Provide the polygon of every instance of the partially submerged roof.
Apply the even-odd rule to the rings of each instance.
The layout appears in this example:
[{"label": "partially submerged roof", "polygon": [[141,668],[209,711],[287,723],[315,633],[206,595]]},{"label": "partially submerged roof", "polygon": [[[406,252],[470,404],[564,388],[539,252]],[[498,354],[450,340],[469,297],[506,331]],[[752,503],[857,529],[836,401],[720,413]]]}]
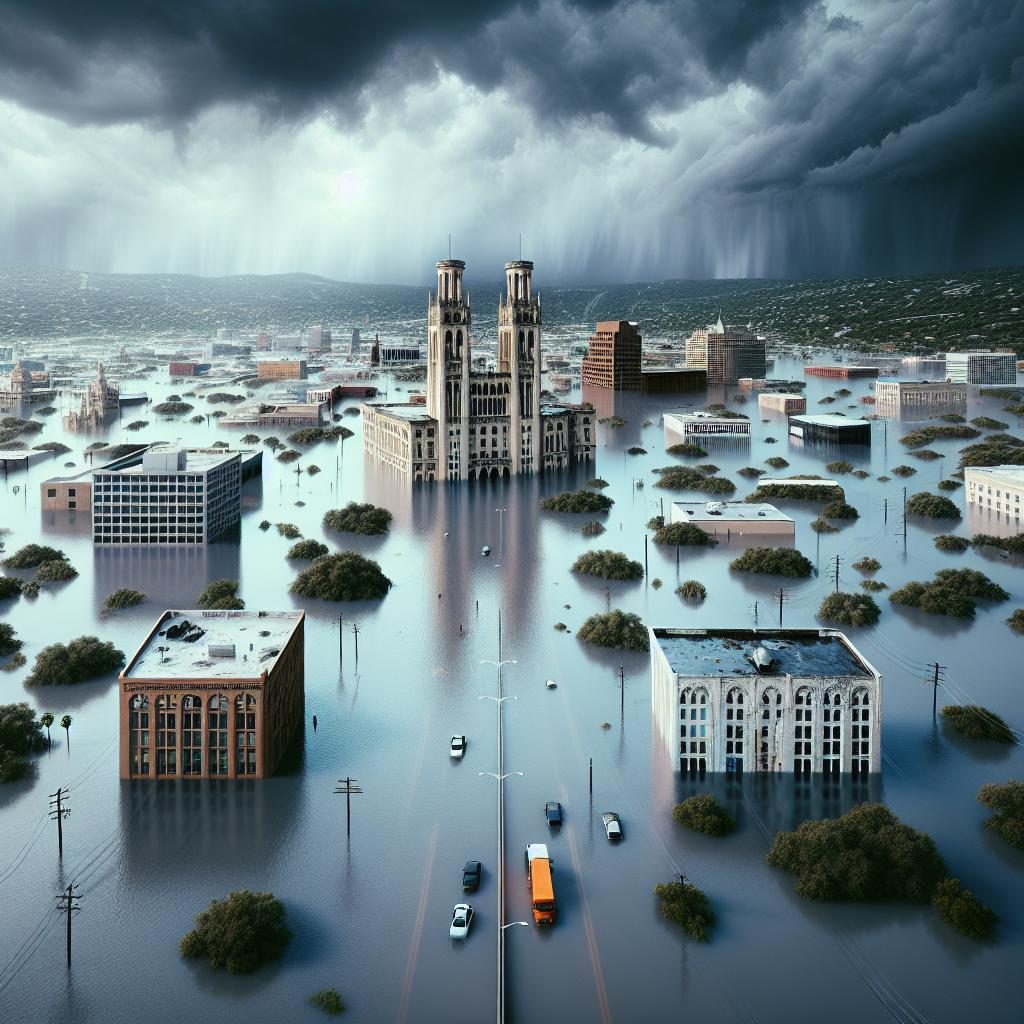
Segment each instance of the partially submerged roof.
[{"label": "partially submerged roof", "polygon": [[303,619],[303,611],[278,612],[209,610],[167,610],[121,674],[122,678],[203,680],[233,678],[256,678],[271,671],[281,651]]},{"label": "partially submerged roof", "polygon": [[[690,519],[705,521],[737,522],[758,521],[762,522],[769,521],[789,524],[793,524],[793,519],[769,503],[749,503],[745,501],[709,501],[705,500],[692,502],[676,501],[672,503],[674,509],[687,518],[673,521],[684,522]],[[712,506],[716,511],[709,511],[708,506]]]},{"label": "partially submerged roof", "polygon": [[[873,673],[842,633],[835,630],[804,629],[786,630],[697,630],[655,628],[652,633],[675,675],[691,677],[759,675],[765,676],[826,677],[872,677]],[[758,673],[751,660],[754,650],[764,647],[773,660],[769,670]]]}]

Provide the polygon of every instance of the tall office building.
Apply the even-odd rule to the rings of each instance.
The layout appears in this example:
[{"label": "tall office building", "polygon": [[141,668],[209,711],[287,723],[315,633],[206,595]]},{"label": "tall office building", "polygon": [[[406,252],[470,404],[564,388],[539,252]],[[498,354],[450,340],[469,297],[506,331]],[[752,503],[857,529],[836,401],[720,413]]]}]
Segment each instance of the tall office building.
[{"label": "tall office building", "polygon": [[331,330],[321,325],[317,326],[310,326],[308,334],[308,347],[310,351],[330,352],[332,345],[332,335]]},{"label": "tall office building", "polygon": [[1012,352],[975,351],[977,352],[946,352],[946,375],[949,382],[977,385],[1012,385],[1017,382],[1016,355]]},{"label": "tall office building", "polygon": [[359,328],[352,329],[350,348],[350,355],[355,356],[359,354],[361,346],[361,336]]},{"label": "tall office building", "polygon": [[121,462],[92,472],[93,543],[108,545],[205,544],[239,525],[241,505],[241,454],[214,449],[185,451],[173,448],[154,448],[143,452],[139,458]]},{"label": "tall office building", "polygon": [[464,261],[449,259],[437,263],[437,294],[428,296],[427,409],[417,405],[363,404],[364,449],[368,454],[414,480],[468,480],[531,473],[593,459],[595,416],[593,410],[541,405],[541,304],[532,287],[533,262],[521,260],[506,263],[506,292],[499,296],[497,365],[493,371],[473,370],[469,339],[473,312],[463,285]]},{"label": "tall office building", "polygon": [[594,334],[589,338],[589,351],[582,361],[581,370],[581,384],[617,390],[640,390],[642,385],[641,366],[641,348],[642,338],[635,323],[620,320],[597,322]]},{"label": "tall office building", "polygon": [[720,315],[717,323],[704,329],[694,330],[686,342],[686,359],[688,368],[703,369],[707,372],[707,386],[736,384],[741,377],[762,378],[766,375],[766,342],[744,327],[724,325]]}]

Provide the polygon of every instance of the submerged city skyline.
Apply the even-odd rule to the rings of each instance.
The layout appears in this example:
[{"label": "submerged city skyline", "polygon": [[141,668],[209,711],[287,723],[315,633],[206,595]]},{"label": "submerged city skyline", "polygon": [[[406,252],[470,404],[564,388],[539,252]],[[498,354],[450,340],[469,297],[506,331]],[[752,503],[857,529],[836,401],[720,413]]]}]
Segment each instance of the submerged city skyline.
[{"label": "submerged city skyline", "polygon": [[353,282],[419,283],[452,232],[470,264],[495,266],[514,255],[522,232],[525,256],[541,260],[559,283],[699,277],[805,277],[924,272],[1024,262],[1020,226],[1024,205],[1013,180],[1023,146],[1016,121],[1024,99],[1017,44],[1024,30],[1020,3],[743,3],[712,9],[695,2],[533,2],[428,8],[389,3],[340,7],[319,0],[259,5],[244,16],[212,0],[158,13],[115,0],[80,6],[51,0],[32,4],[1,3],[7,30],[0,44],[0,168],[16,201],[0,209],[0,261],[118,272],[257,273],[304,271]]}]

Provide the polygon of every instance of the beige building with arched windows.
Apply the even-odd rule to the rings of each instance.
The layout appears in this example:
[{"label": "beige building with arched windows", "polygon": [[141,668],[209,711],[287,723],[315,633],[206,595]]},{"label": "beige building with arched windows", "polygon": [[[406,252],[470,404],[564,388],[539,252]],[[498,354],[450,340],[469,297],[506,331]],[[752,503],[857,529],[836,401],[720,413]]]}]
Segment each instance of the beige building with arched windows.
[{"label": "beige building with arched windows", "polygon": [[302,721],[304,701],[304,612],[176,611],[165,611],[119,675],[120,777],[124,779],[193,778],[264,778],[273,774]]},{"label": "beige building with arched windows", "polygon": [[368,403],[361,406],[365,454],[402,474],[409,482],[501,478],[567,467],[575,462],[593,460],[596,441],[596,415],[592,408],[541,404],[541,303],[532,286],[533,262],[518,259],[505,264],[506,292],[499,296],[497,361],[494,370],[473,370],[470,341],[472,314],[468,291],[463,290],[464,261],[450,259],[437,262],[437,292],[428,296],[426,409],[421,405]]},{"label": "beige building with arched windows", "polygon": [[717,629],[651,629],[652,704],[657,727],[669,755],[681,771],[700,774],[707,772],[873,773],[880,771],[880,675],[842,632],[831,629],[723,630]]}]

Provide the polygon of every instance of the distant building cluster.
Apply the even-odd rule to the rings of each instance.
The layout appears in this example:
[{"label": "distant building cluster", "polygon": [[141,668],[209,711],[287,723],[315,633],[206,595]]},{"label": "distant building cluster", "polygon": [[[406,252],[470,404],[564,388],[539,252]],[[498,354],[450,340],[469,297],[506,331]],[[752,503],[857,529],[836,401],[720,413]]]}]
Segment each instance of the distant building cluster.
[{"label": "distant building cluster", "polygon": [[707,372],[707,386],[736,385],[741,378],[764,378],[767,368],[765,339],[759,337],[747,328],[738,326],[725,326],[720,316],[717,323],[706,328],[694,330],[686,341],[686,366]]}]

